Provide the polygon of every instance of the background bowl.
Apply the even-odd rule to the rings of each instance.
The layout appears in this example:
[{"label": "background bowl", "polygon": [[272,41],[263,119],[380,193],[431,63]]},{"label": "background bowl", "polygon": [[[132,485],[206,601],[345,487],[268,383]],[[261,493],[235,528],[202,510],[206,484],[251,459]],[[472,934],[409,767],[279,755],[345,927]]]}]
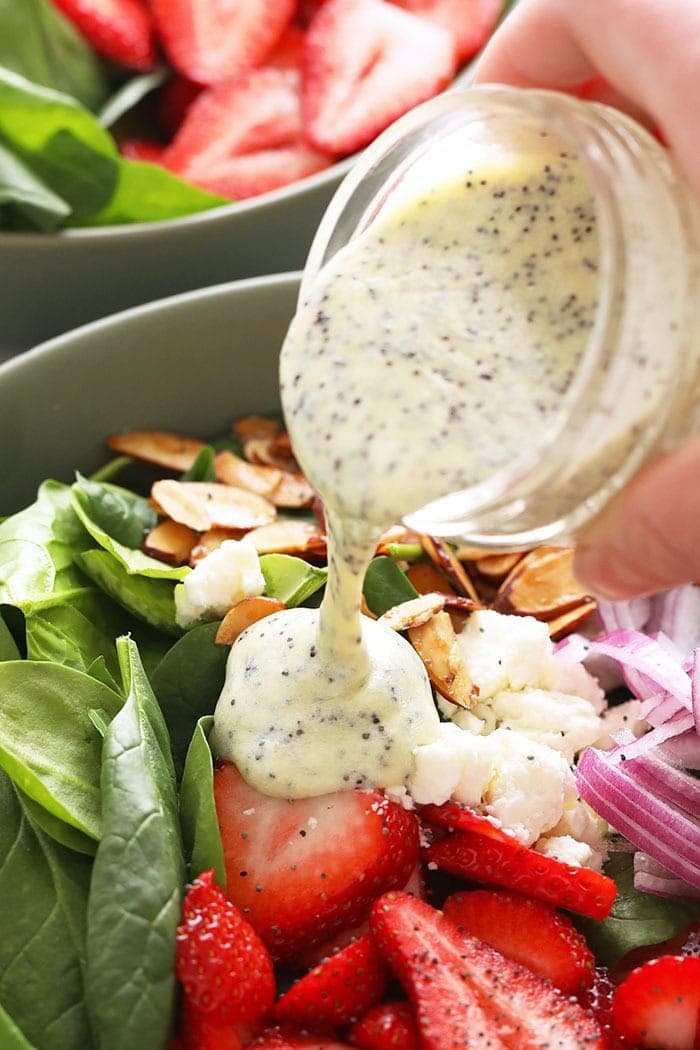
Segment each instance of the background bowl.
[{"label": "background bowl", "polygon": [[298,273],[258,278],[193,292],[134,309],[70,332],[0,366],[0,517],[32,502],[39,482],[49,477],[70,482],[76,469],[89,473],[110,457],[103,440],[111,432],[132,428],[161,428],[199,437],[210,437],[227,430],[234,416],[278,407],[277,360],[281,344],[294,311],[299,283]]}]

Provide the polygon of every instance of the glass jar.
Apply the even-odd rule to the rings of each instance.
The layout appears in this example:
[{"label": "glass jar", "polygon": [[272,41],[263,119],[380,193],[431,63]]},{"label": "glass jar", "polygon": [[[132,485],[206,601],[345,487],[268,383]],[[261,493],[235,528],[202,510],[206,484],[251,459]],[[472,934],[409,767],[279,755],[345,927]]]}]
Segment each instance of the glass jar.
[{"label": "glass jar", "polygon": [[[504,469],[470,487],[438,499],[404,520],[421,532],[458,537],[482,547],[527,547],[544,542],[566,540],[614,494],[646,460],[700,428],[700,205],[658,142],[642,126],[615,110],[552,92],[494,87],[481,87],[443,95],[415,109],[386,131],[364,154],[337,191],[316,234],[304,272],[301,299],[325,263],[354,238],[368,229],[379,214],[405,193],[458,167],[466,170],[506,148],[527,152],[547,127],[582,160],[594,204],[599,234],[597,311],[577,368],[547,432],[524,444]],[[445,295],[460,294],[458,289],[445,289]]]}]

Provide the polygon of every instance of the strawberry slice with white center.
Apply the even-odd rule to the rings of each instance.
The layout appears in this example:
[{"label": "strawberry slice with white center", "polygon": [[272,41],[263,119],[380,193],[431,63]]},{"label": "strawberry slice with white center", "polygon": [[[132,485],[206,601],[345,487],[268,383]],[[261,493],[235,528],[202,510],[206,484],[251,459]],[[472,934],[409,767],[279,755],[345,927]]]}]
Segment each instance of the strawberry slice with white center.
[{"label": "strawberry slice with white center", "polygon": [[376,792],[345,791],[308,799],[288,800],[262,795],[244,781],[233,764],[224,764],[214,772],[214,792],[226,864],[227,893],[277,958],[292,959],[298,950],[331,937],[336,931],[360,923],[367,915],[374,899],[387,889],[404,885],[416,864],[419,848],[417,817]]},{"label": "strawberry slice with white center", "polygon": [[216,83],[262,64],[276,44],[296,11],[296,0],[151,0],[151,6],[163,46],[173,66],[192,81],[205,85]]},{"label": "strawberry slice with white center", "polygon": [[308,145],[302,137],[299,85],[299,74],[290,69],[264,68],[203,91],[190,106],[178,132],[163,156],[163,164],[186,180],[228,197],[240,199],[267,192],[321,170],[331,163],[331,159]]},{"label": "strawberry slice with white center", "polygon": [[453,78],[457,63],[455,38],[451,32],[382,0],[328,0],[315,15],[307,33],[304,60],[303,112],[307,138],[318,149],[345,155],[364,147],[392,122],[413,107],[440,92]]},{"label": "strawberry slice with white center", "polygon": [[700,1046],[700,958],[689,956],[671,956],[667,955],[650,961],[632,971],[618,987],[613,999],[612,1020],[615,1032],[637,1046],[667,1050],[698,1050]]},{"label": "strawberry slice with white center", "polygon": [[457,43],[457,56],[460,64],[465,62],[476,54],[487,42],[495,26],[503,7],[503,0],[391,0],[397,5],[451,31],[455,36]]},{"label": "strawberry slice with white center", "polygon": [[119,65],[137,72],[146,72],[154,67],[156,56],[152,17],[147,7],[141,0],[53,0],[55,6],[59,8],[98,53]]}]

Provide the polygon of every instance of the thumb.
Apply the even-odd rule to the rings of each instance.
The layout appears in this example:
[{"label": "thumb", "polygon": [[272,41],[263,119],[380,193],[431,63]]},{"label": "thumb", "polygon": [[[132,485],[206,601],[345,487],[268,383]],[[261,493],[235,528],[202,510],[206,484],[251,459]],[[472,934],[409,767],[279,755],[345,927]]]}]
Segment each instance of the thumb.
[{"label": "thumb", "polygon": [[681,583],[700,579],[700,433],[663,457],[644,467],[581,534],[578,543],[574,569],[577,577],[588,590],[604,598],[619,599],[657,592]]}]

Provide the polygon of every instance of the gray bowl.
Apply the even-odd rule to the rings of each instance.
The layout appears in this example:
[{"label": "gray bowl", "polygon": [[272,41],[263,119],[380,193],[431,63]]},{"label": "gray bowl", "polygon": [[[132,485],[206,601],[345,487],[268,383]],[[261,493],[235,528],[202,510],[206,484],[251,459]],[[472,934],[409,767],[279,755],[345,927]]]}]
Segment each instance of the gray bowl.
[{"label": "gray bowl", "polygon": [[294,311],[299,283],[299,274],[281,274],[209,288],[138,307],[60,336],[0,366],[0,516],[10,514],[33,500],[39,482],[49,477],[71,482],[76,469],[89,473],[108,458],[103,439],[108,433],[131,428],[161,428],[205,438],[226,430],[234,416],[278,407],[277,360],[281,344]]}]

